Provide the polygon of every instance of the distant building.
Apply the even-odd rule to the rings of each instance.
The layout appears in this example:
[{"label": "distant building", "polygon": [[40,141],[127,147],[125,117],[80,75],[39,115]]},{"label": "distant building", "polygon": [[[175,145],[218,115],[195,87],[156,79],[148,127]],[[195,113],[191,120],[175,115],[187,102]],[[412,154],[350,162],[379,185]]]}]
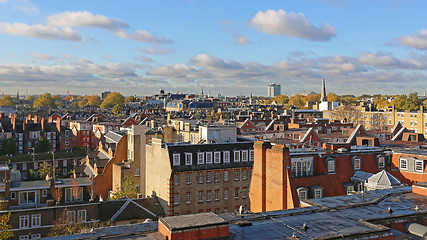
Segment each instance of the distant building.
[{"label": "distant building", "polygon": [[273,83],[269,85],[268,86],[268,97],[274,97],[280,95],[281,95],[281,85],[279,85]]}]

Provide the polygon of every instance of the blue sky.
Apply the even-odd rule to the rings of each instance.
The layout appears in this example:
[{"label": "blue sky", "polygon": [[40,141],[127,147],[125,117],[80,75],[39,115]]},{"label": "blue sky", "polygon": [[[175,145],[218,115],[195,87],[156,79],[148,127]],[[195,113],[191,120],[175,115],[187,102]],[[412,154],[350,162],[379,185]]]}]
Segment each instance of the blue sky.
[{"label": "blue sky", "polygon": [[380,0],[349,1],[343,0],[253,1],[188,0],[154,1],[96,1],[56,1],[0,0],[0,90],[5,93],[24,93],[35,94],[47,92],[64,95],[68,89],[73,94],[99,94],[104,90],[118,91],[125,95],[150,95],[163,89],[167,92],[181,92],[198,93],[203,85],[205,92],[232,96],[243,94],[266,95],[268,83],[282,84],[282,94],[292,95],[302,91],[320,91],[322,76],[326,81],[328,92],[359,95],[365,93],[397,94],[415,92],[422,94],[427,90],[427,32],[426,1]]}]

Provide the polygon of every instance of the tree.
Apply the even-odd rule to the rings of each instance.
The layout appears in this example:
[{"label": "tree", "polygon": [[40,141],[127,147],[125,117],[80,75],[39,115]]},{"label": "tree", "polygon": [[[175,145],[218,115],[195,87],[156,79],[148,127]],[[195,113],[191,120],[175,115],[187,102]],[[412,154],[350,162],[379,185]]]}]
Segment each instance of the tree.
[{"label": "tree", "polygon": [[118,105],[123,106],[124,104],[124,96],[121,94],[117,92],[113,92],[109,94],[108,95],[104,100],[100,106],[101,109],[107,109],[113,106]]},{"label": "tree", "polygon": [[34,108],[39,107],[43,107],[56,108],[55,100],[52,98],[50,93],[46,93],[42,95],[39,95],[37,99],[36,98],[33,104],[33,106]]},{"label": "tree", "polygon": [[78,107],[81,108],[86,107],[88,104],[86,100],[81,100],[79,101],[78,102]]},{"label": "tree", "polygon": [[327,93],[327,98],[328,102],[339,102],[341,101],[341,97],[334,93],[329,93],[328,95]]},{"label": "tree", "polygon": [[37,98],[33,95],[29,95],[26,100],[31,101],[33,101]]},{"label": "tree", "polygon": [[69,215],[75,217],[69,217],[68,214],[68,210],[69,209],[65,208],[60,217],[56,219],[56,220],[49,235],[50,236],[55,236],[72,235],[80,233],[82,229],[84,229],[85,226],[79,218],[75,215]]},{"label": "tree", "polygon": [[96,95],[91,95],[93,96],[87,96],[87,104],[90,106],[99,106],[101,104],[101,100],[100,96]]},{"label": "tree", "polygon": [[137,99],[133,96],[128,96],[130,97],[126,97],[124,101],[125,103],[132,102]]},{"label": "tree", "polygon": [[55,200],[57,203],[58,204],[59,204],[62,198],[63,194],[63,192],[61,188],[54,188],[53,193],[52,191],[52,196]]},{"label": "tree", "polygon": [[47,139],[40,136],[37,143],[35,145],[35,149],[37,153],[46,152],[48,152],[50,149],[50,143],[48,139],[47,141]]},{"label": "tree", "polygon": [[14,139],[13,138],[9,138],[9,139],[3,141],[2,145],[2,149],[0,151],[1,154],[16,154],[17,152],[16,144]]},{"label": "tree", "polygon": [[9,222],[9,220],[11,215],[10,211],[8,214],[4,214],[0,215],[0,239],[7,239],[13,237],[13,234],[12,227]]},{"label": "tree", "polygon": [[13,99],[10,95],[7,95],[3,96],[0,100],[0,106],[9,106],[11,107],[15,106],[15,101],[14,103]]},{"label": "tree", "polygon": [[359,124],[363,124],[363,115],[360,110],[356,109],[354,106],[350,105],[342,105],[333,111],[332,110],[332,115],[331,120],[338,120],[342,122],[344,122],[353,123],[355,126]]},{"label": "tree", "polygon": [[97,198],[96,185],[95,181],[92,181],[92,184],[89,186],[87,186],[87,190],[89,194],[90,199],[91,201],[95,200],[96,196]]},{"label": "tree", "polygon": [[300,95],[295,95],[289,98],[289,104],[290,104],[300,109],[304,108],[305,105],[304,96]]},{"label": "tree", "polygon": [[122,112],[122,107],[118,104],[117,104],[113,107],[112,112],[114,115],[118,115],[121,110]]},{"label": "tree", "polygon": [[41,164],[40,163],[39,170],[39,174],[42,179],[46,179],[45,178],[48,174],[51,177],[55,177],[55,170],[52,165],[52,164],[45,162]]},{"label": "tree", "polygon": [[126,196],[130,198],[136,198],[139,193],[139,190],[135,188],[134,181],[135,180],[131,177],[128,178],[126,177],[122,179],[121,188],[117,188],[115,192],[113,193],[112,198],[114,200],[121,198]]}]

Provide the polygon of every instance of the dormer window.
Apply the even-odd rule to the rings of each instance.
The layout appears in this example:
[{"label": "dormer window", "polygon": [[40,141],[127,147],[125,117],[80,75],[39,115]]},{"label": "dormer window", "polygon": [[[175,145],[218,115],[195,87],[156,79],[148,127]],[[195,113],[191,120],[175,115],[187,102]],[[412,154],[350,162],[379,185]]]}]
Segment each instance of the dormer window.
[{"label": "dormer window", "polygon": [[353,157],[353,166],[355,171],[360,170],[361,170],[361,158],[359,157]]},{"label": "dormer window", "polygon": [[385,157],[382,155],[378,155],[377,157],[378,167],[379,169],[383,169],[385,166]]},{"label": "dormer window", "polygon": [[424,170],[424,160],[415,160],[415,171],[419,172],[423,172]]},{"label": "dormer window", "polygon": [[300,201],[302,200],[306,200],[308,197],[308,189],[304,187],[299,187],[297,190],[298,196]]},{"label": "dormer window", "polygon": [[334,165],[336,164],[335,159],[331,158],[329,158],[326,160],[327,166],[327,170],[329,174],[334,173],[335,173],[336,166]]}]

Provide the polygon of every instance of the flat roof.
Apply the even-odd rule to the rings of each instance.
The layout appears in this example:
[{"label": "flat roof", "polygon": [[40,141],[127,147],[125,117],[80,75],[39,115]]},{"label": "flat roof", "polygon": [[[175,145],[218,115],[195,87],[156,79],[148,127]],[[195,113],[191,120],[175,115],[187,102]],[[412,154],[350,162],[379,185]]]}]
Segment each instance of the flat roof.
[{"label": "flat roof", "polygon": [[224,219],[214,213],[210,212],[208,213],[192,214],[186,215],[167,217],[161,218],[160,220],[170,231],[201,227],[228,224]]}]

